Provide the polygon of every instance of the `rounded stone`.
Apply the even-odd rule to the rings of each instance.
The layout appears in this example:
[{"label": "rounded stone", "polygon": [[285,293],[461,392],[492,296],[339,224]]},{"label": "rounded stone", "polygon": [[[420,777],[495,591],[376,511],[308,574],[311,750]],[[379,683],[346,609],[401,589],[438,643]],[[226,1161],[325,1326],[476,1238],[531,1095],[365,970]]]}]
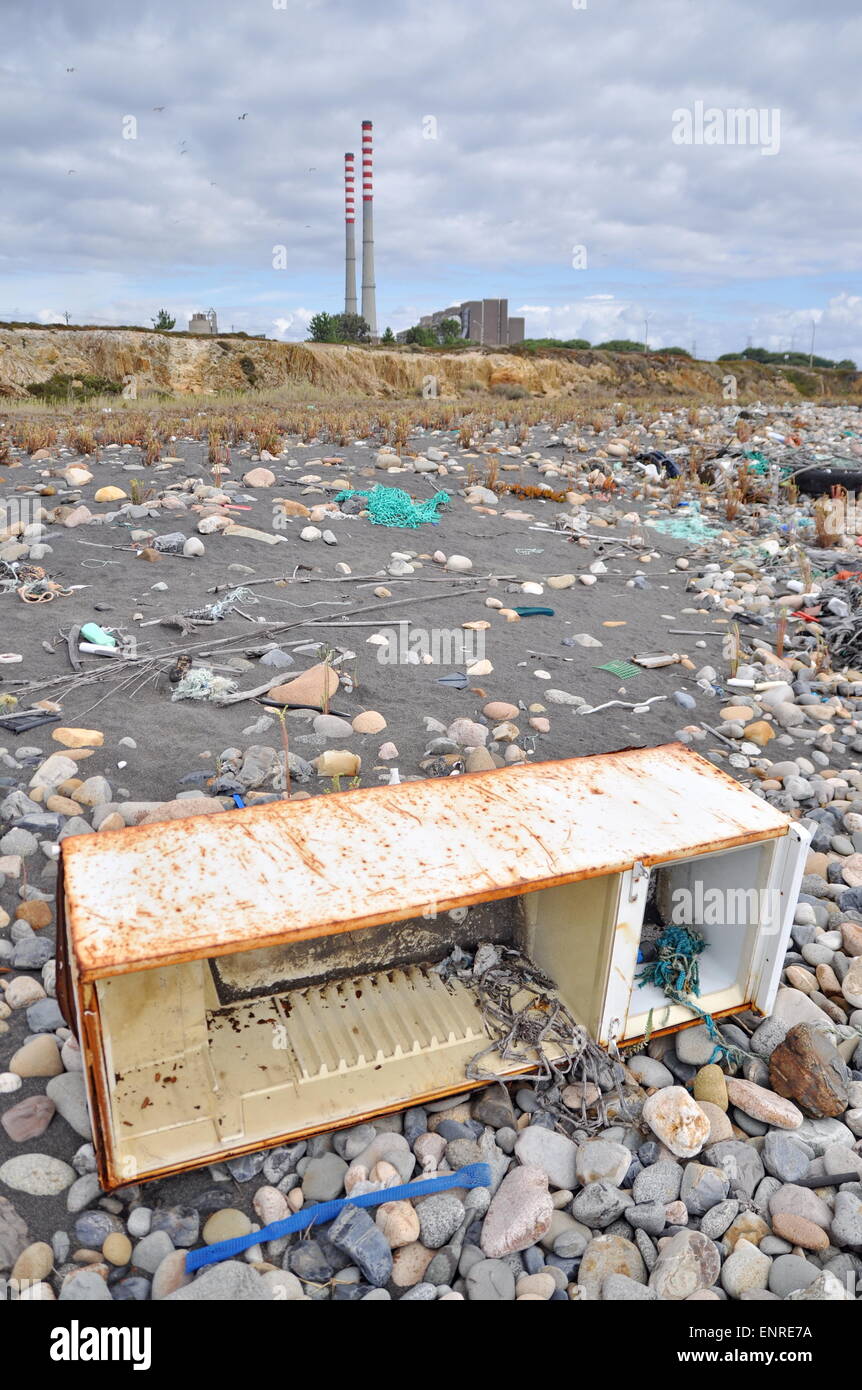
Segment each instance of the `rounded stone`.
[{"label": "rounded stone", "polygon": [[713,1063],[702,1066],[696,1074],[693,1083],[693,1092],[695,1100],[699,1102],[706,1101],[716,1106],[723,1111],[727,1111],[729,1102],[724,1073],[717,1064]]},{"label": "rounded stone", "polygon": [[31,1038],[14,1053],[9,1063],[9,1070],[24,1078],[47,1077],[58,1075],[64,1070],[57,1042],[52,1034],[40,1034]]},{"label": "rounded stone", "polygon": [[20,1191],[35,1196],[55,1196],[64,1191],[76,1180],[75,1170],[68,1164],[52,1156],[36,1153],[32,1153],[8,1159],[0,1168],[0,1180],[15,1191]]},{"label": "rounded stone", "polygon": [[664,1243],[649,1278],[649,1285],[659,1297],[674,1301],[679,1301],[690,1298],[695,1292],[712,1288],[718,1278],[720,1267],[719,1251],[713,1241],[698,1232],[682,1231]]},{"label": "rounded stone", "polygon": [[524,1165],[511,1171],[504,1178],[492,1200],[482,1226],[481,1249],[488,1258],[499,1258],[527,1248],[540,1240],[550,1226],[554,1210],[548,1187],[548,1176],[538,1167]]},{"label": "rounded stone", "polygon": [[375,1219],[377,1226],[381,1229],[389,1244],[391,1249],[396,1250],[418,1241],[420,1233],[420,1223],[416,1208],[408,1201],[397,1201],[383,1204],[378,1208]]},{"label": "rounded stone", "polygon": [[30,1245],[19,1255],[12,1268],[11,1277],[18,1280],[39,1281],[46,1279],[50,1274],[54,1264],[54,1254],[51,1246],[45,1242],[37,1242]]},{"label": "rounded stone", "polygon": [[788,1241],[792,1244],[808,1250],[817,1251],[825,1250],[829,1245],[829,1238],[822,1228],[806,1218],[787,1211],[779,1211],[772,1214],[772,1228],[775,1235]]},{"label": "rounded stone", "polygon": [[781,1299],[787,1298],[789,1294],[805,1289],[817,1279],[821,1271],[802,1256],[790,1253],[780,1255],[775,1259],[769,1272],[768,1285],[769,1290]]},{"label": "rounded stone", "polygon": [[598,1297],[605,1278],[614,1274],[624,1275],[641,1285],[646,1283],[647,1272],[639,1249],[633,1242],[619,1235],[602,1234],[591,1240],[582,1257],[577,1279],[578,1287],[593,1297]]},{"label": "rounded stone", "polygon": [[493,723],[516,719],[520,713],[518,706],[504,701],[492,701],[483,706],[483,713]]},{"label": "rounded stone", "polygon": [[367,710],[354,717],[352,724],[353,731],[360,734],[371,734],[380,732],[387,727],[386,719],[378,711]]},{"label": "rounded stone", "polygon": [[721,1284],[731,1298],[739,1299],[743,1292],[766,1289],[772,1262],[770,1258],[761,1252],[757,1246],[744,1239],[740,1239],[732,1253],[725,1262],[721,1272]]},{"label": "rounded stone", "polygon": [[648,1097],[643,1106],[643,1119],[666,1147],[678,1157],[690,1158],[697,1154],[709,1137],[710,1126],[708,1118],[684,1088],[677,1085],[663,1089]]},{"label": "rounded stone", "polygon": [[726,1081],[728,1096],[731,1103],[747,1115],[766,1124],[789,1130],[797,1129],[801,1124],[804,1118],[801,1111],[791,1102],[756,1084],[737,1078],[728,1077]]},{"label": "rounded stone", "polygon": [[107,1237],[102,1246],[102,1253],[107,1261],[113,1266],[120,1267],[127,1265],[130,1261],[132,1252],[132,1244],[126,1233],[114,1232]]},{"label": "rounded stone", "polygon": [[249,1234],[252,1228],[252,1224],[247,1215],[235,1208],[225,1208],[213,1213],[208,1219],[203,1227],[202,1238],[206,1244],[211,1245],[224,1240],[228,1240]]}]

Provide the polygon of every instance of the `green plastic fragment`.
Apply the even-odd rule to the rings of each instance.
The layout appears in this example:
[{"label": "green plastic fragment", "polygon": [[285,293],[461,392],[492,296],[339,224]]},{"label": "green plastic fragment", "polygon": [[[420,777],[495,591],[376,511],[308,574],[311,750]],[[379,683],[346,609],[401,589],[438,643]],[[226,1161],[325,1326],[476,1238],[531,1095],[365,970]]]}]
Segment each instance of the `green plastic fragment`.
[{"label": "green plastic fragment", "polygon": [[641,674],[641,668],[631,663],[627,662],[615,660],[599,666],[595,669],[607,671],[623,680],[630,680]]},{"label": "green plastic fragment", "polygon": [[118,646],[115,638],[96,623],[88,623],[81,626],[80,635],[82,639],[94,645],[112,648]]},{"label": "green plastic fragment", "polygon": [[645,525],[663,534],[692,543],[704,541],[720,534],[720,528],[711,525],[704,520],[697,502],[692,502],[689,507],[679,509],[673,514],[664,518],[645,518]]}]

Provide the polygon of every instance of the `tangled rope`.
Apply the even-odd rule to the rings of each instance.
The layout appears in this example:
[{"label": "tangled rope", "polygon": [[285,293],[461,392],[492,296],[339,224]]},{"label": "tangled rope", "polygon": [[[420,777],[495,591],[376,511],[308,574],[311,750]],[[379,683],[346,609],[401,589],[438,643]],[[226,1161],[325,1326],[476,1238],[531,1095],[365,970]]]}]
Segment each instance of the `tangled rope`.
[{"label": "tangled rope", "polygon": [[[474,959],[458,948],[435,969],[445,978],[454,975],[470,987],[478,1002],[490,1043],[471,1058],[465,1069],[470,1080],[500,1081],[500,1074],[482,1069],[478,1063],[492,1052],[504,1062],[512,1062],[538,1070],[538,1078],[524,1077],[534,1085],[538,1108],[551,1115],[562,1132],[601,1130],[608,1122],[599,1073],[610,1071],[616,1083],[616,1098],[625,1105],[619,1089],[619,1074],[612,1058],[596,1043],[559,998],[553,981],[518,950],[486,942],[479,944]],[[581,1104],[578,1112],[557,1104],[561,1086],[581,1082]],[[599,1099],[588,1114],[587,1087],[594,1085]]]},{"label": "tangled rope", "polygon": [[29,603],[42,603],[51,602],[56,597],[69,597],[73,590],[64,587],[57,581],[50,578],[43,567],[15,562],[0,562],[0,591],[5,592],[14,590],[22,601]]},{"label": "tangled rope", "polygon": [[[662,990],[669,999],[684,1006],[701,1019],[714,1046],[709,1062],[713,1063],[725,1058],[739,1059],[747,1055],[742,1050],[724,1042],[720,1036],[713,1018],[694,1001],[700,994],[700,980],[698,959],[708,944],[702,935],[684,926],[670,926],[656,939],[657,959],[649,963],[635,978],[639,986],[653,985]],[[652,1024],[652,1010],[650,1010],[646,1038],[648,1042]]]},{"label": "tangled rope", "polygon": [[427,522],[436,524],[439,520],[436,510],[449,502],[449,495],[444,491],[437,492],[433,498],[416,503],[405,490],[378,485],[372,490],[345,490],[338,493],[333,500],[337,503],[356,497],[367,497],[367,510],[372,524],[414,529]]}]

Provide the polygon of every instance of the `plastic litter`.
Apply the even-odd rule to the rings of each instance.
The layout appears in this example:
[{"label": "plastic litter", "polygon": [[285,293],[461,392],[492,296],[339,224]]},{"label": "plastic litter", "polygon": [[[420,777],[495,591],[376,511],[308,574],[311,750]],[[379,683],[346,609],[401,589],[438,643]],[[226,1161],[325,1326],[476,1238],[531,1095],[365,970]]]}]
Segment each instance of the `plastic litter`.
[{"label": "plastic litter", "polygon": [[695,501],[689,507],[673,516],[662,518],[644,518],[644,525],[660,533],[693,544],[701,543],[718,535],[721,528],[713,526],[706,522],[701,514],[699,504]]},{"label": "plastic litter", "polygon": [[58,713],[39,710],[30,710],[14,714],[0,716],[0,727],[16,734],[22,733],[50,722],[58,722],[62,716]]},{"label": "plastic litter", "polygon": [[80,642],[78,646],[79,652],[105,657],[114,658],[120,655],[119,649],[115,646],[108,646],[104,644],[99,644],[91,642]]},{"label": "plastic litter", "polygon": [[552,608],[546,607],[517,607],[512,610],[520,617],[539,616],[554,616],[555,612]]},{"label": "plastic litter", "polygon": [[638,667],[628,662],[614,660],[599,666],[595,669],[606,671],[624,680],[630,680],[637,676],[641,673]]},{"label": "plastic litter", "polygon": [[675,478],[679,476],[682,470],[680,465],[666,454],[657,450],[652,450],[638,455],[637,462],[654,466],[657,471],[663,471],[668,478]]},{"label": "plastic litter", "polygon": [[188,538],[182,533],[170,533],[157,537],[152,541],[152,548],[163,553],[169,553],[182,554],[184,546]]},{"label": "plastic litter", "polygon": [[652,983],[662,990],[671,1001],[684,1005],[703,1021],[714,1048],[710,1063],[729,1057],[739,1060],[749,1054],[724,1042],[711,1015],[702,1010],[694,999],[701,994],[698,958],[708,944],[701,934],[684,926],[670,926],[656,940],[657,957],[635,977],[639,988]]},{"label": "plastic litter", "polygon": [[272,1223],[250,1234],[215,1243],[205,1248],[188,1252],[185,1265],[186,1272],[190,1273],[202,1267],[228,1259],[253,1246],[330,1222],[347,1206],[371,1207],[395,1201],[411,1200],[454,1188],[465,1189],[490,1186],[492,1179],[490,1165],[483,1163],[476,1163],[439,1177],[394,1186],[371,1192],[321,1202],[278,1222]]},{"label": "plastic litter", "polygon": [[679,653],[648,652],[635,655],[633,659],[637,666],[649,669],[656,669],[679,663],[681,658]]},{"label": "plastic litter", "polygon": [[237,682],[227,677],[217,675],[208,667],[199,667],[189,670],[178,683],[171,696],[173,702],[186,699],[216,701],[225,695],[233,693],[237,688]]},{"label": "plastic litter", "polygon": [[427,522],[435,524],[439,521],[436,510],[449,502],[449,495],[441,490],[433,498],[416,503],[405,490],[378,485],[370,491],[348,489],[338,493],[333,500],[337,503],[357,497],[367,497],[366,509],[372,524],[414,529]]},{"label": "plastic litter", "polygon": [[89,622],[81,626],[80,635],[84,642],[97,647],[112,648],[117,646],[116,638],[95,622]]},{"label": "plastic litter", "polygon": [[608,708],[617,706],[631,709],[637,712],[645,712],[652,703],[666,700],[667,696],[659,695],[640,702],[630,702],[618,700],[609,701],[594,707],[582,706],[577,708],[576,714],[580,716],[592,714]]}]

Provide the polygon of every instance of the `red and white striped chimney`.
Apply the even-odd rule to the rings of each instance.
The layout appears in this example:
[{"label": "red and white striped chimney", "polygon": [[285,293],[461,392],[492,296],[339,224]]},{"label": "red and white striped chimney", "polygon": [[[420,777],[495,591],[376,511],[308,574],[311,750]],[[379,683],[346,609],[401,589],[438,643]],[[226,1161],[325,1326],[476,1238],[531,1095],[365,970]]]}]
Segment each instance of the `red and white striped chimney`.
[{"label": "red and white striped chimney", "polygon": [[373,125],[369,119],[362,122],[362,167],[363,223],[362,292],[362,315],[370,327],[372,340],[377,340],[376,291],[374,261],[373,202]]},{"label": "red and white striped chimney", "polygon": [[355,224],[355,157],[353,153],[345,153],[345,160],[345,314],[357,314],[356,277]]}]

